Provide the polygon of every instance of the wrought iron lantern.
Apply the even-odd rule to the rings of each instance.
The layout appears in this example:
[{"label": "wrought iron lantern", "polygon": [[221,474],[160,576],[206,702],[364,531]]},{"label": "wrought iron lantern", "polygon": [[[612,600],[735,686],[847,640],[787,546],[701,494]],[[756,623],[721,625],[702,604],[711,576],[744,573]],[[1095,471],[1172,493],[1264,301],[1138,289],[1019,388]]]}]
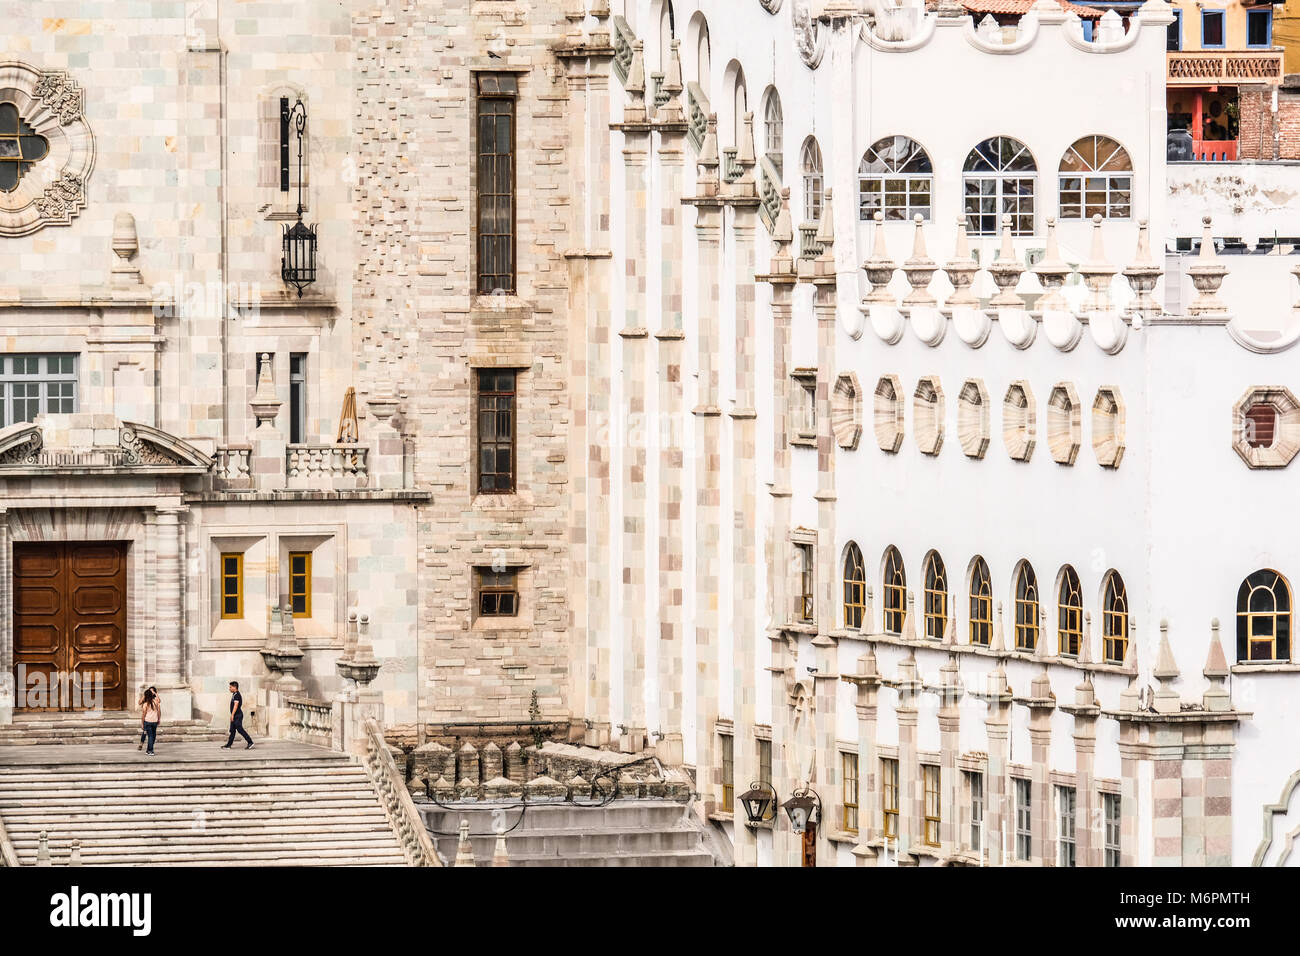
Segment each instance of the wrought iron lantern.
[{"label": "wrought iron lantern", "polygon": [[740,800],[745,810],[748,822],[752,824],[758,824],[767,821],[770,808],[774,805],[777,799],[777,794],[770,784],[762,782],[752,782],[749,789],[740,796]]},{"label": "wrought iron lantern", "polygon": [[821,813],[821,802],[819,796],[810,788],[795,790],[791,798],[782,805],[790,820],[793,832],[800,835],[805,832],[809,824],[819,822]]},{"label": "wrought iron lantern", "polygon": [[297,288],[299,298],[303,293],[303,289],[316,280],[316,258],[317,238],[315,225],[304,225],[302,218],[303,208],[302,197],[303,175],[303,139],[307,116],[305,106],[299,98],[289,112],[288,121],[296,131],[298,146],[298,189],[297,222],[284,228],[282,262],[282,280]]}]

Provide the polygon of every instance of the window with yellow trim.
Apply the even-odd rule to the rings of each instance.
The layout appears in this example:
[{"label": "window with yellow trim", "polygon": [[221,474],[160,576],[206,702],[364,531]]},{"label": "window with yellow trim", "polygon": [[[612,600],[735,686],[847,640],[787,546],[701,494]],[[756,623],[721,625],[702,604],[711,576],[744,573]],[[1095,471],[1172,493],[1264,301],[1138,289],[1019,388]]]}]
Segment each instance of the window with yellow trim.
[{"label": "window with yellow trim", "polygon": [[883,574],[884,616],[884,630],[889,633],[898,634],[902,632],[906,613],[906,579],[902,559],[897,549],[891,546],[886,553]]},{"label": "window with yellow trim", "polygon": [[858,830],[859,788],[858,761],[858,755],[846,752],[841,754],[843,799],[842,827],[844,831],[855,834]]},{"label": "window with yellow trim", "polygon": [[922,766],[924,801],[924,842],[931,846],[940,846],[941,805],[940,796],[940,767],[931,765]]},{"label": "window with yellow trim", "polygon": [[1078,656],[1082,639],[1083,612],[1081,588],[1079,577],[1073,568],[1067,565],[1063,568],[1058,597],[1058,649],[1060,655],[1072,657]]},{"label": "window with yellow trim", "polygon": [[1111,571],[1106,578],[1103,606],[1103,660],[1109,663],[1123,664],[1127,654],[1128,634],[1128,603],[1125,585],[1118,573]]},{"label": "window with yellow trim", "polygon": [[734,808],[734,739],[732,735],[720,735],[721,754],[722,798],[721,811],[726,812],[733,812]]},{"label": "window with yellow trim", "polygon": [[237,619],[243,617],[243,553],[223,553],[220,560],[221,596],[221,618],[226,619]]},{"label": "window with yellow trim", "polygon": [[898,839],[899,794],[899,764],[897,759],[881,758],[881,786],[884,835],[886,839]]},{"label": "window with yellow trim", "polygon": [[311,616],[312,568],[312,552],[290,552],[289,557],[289,592],[292,614],[295,618]]},{"label": "window with yellow trim", "polygon": [[947,626],[948,614],[948,597],[945,566],[936,552],[930,552],[926,560],[924,572],[924,636],[928,639],[938,641],[942,640]]},{"label": "window with yellow trim", "polygon": [[969,597],[970,601],[970,644],[988,646],[991,642],[993,615],[991,579],[987,564],[982,557],[977,557],[971,574]]},{"label": "window with yellow trim", "polygon": [[1017,650],[1034,651],[1037,644],[1039,627],[1038,622],[1039,610],[1037,580],[1032,567],[1026,562],[1022,562],[1017,574],[1015,596],[1015,646]]}]

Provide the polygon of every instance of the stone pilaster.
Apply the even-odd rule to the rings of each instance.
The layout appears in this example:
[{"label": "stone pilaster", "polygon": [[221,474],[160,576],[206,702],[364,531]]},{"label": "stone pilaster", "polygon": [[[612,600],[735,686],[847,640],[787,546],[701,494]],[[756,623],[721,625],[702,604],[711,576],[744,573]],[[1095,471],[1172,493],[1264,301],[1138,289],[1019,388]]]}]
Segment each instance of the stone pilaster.
[{"label": "stone pilaster", "polygon": [[183,678],[182,616],[181,584],[184,574],[179,523],[183,508],[157,508],[156,512],[155,597],[156,644],[153,666],[153,680],[158,686],[166,711],[163,716],[166,720],[190,719],[191,715],[190,686]]},{"label": "stone pilaster", "polygon": [[[979,695],[987,704],[985,723],[988,750],[985,786],[985,806],[986,832],[989,843],[987,857],[991,865],[1005,865],[1009,858],[1014,858],[1014,809],[1008,783],[1009,735],[1011,696],[1007,683],[1003,660],[999,658],[995,669],[989,676],[985,692]],[[1002,651],[1002,605],[998,602],[994,638],[994,650]]]},{"label": "stone pilaster", "polygon": [[963,694],[960,671],[955,653],[951,655],[941,670],[942,681],[939,689],[940,701],[938,720],[940,735],[940,755],[941,795],[940,830],[941,852],[945,857],[954,853],[961,844],[958,814],[958,774],[956,761],[960,748],[960,701]]},{"label": "stone pilaster", "polygon": [[15,701],[13,675],[14,662],[12,613],[8,613],[13,601],[12,586],[13,577],[12,560],[12,539],[10,534],[8,509],[0,506],[0,609],[5,610],[0,615],[0,725],[12,724]]},{"label": "stone pilaster", "polygon": [[922,838],[921,825],[924,795],[921,785],[917,735],[918,717],[917,698],[923,689],[917,677],[916,662],[913,651],[909,649],[909,655],[899,664],[899,675],[895,684],[898,694],[896,713],[898,729],[899,774],[898,857],[900,863],[906,864],[909,860],[907,854],[914,844],[919,844]]},{"label": "stone pilaster", "polygon": [[874,843],[881,838],[881,816],[876,729],[878,714],[878,692],[881,684],[873,644],[868,643],[866,653],[858,658],[857,673],[850,675],[842,675],[841,679],[854,685],[857,691],[856,710],[858,719],[859,789],[859,819],[858,840],[853,852],[859,866],[876,864],[878,853]]},{"label": "stone pilaster", "polygon": [[[1050,779],[1051,722],[1056,703],[1045,666],[1031,685],[1031,697],[1025,702],[1030,709],[1029,732],[1031,747],[1031,821],[1032,859],[1038,866],[1054,862],[1054,840],[1052,828],[1055,817],[1053,804],[1054,794]],[[1045,643],[1045,638],[1040,636],[1040,646]],[[1046,633],[1040,629],[1040,635]]]}]

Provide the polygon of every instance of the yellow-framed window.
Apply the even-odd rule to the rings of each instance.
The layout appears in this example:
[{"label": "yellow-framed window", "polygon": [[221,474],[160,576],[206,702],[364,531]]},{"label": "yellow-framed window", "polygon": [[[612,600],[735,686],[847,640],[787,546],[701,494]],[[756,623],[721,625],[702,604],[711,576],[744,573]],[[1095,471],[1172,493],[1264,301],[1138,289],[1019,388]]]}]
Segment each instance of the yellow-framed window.
[{"label": "yellow-framed window", "polygon": [[1015,646],[1017,650],[1032,651],[1036,649],[1039,626],[1038,622],[1039,610],[1037,582],[1033,569],[1027,562],[1022,562],[1016,578],[1015,605],[1016,616],[1015,625]]},{"label": "yellow-framed window", "polygon": [[881,758],[881,784],[882,806],[884,837],[890,839],[896,839],[898,835],[899,795],[899,766],[897,758]]},{"label": "yellow-framed window", "polygon": [[858,754],[843,752],[841,756],[843,801],[842,827],[844,831],[855,834],[858,830],[859,788]]},{"label": "yellow-framed window", "polygon": [[222,553],[220,559],[221,615],[222,619],[238,619],[243,617],[243,553]]},{"label": "yellow-framed window", "polygon": [[924,800],[924,841],[928,846],[940,846],[941,801],[940,796],[940,767],[925,764],[922,768]]},{"label": "yellow-framed window", "polygon": [[734,808],[734,737],[725,734],[720,736],[721,758],[721,774],[722,804],[721,808],[723,812],[733,812]]},{"label": "yellow-framed window", "polygon": [[312,552],[290,552],[289,557],[289,594],[292,617],[311,617],[312,580]]},{"label": "yellow-framed window", "polygon": [[1123,663],[1127,654],[1128,633],[1128,606],[1126,588],[1118,573],[1112,571],[1107,575],[1103,607],[1103,660],[1108,663]]},{"label": "yellow-framed window", "polygon": [[884,630],[889,633],[900,634],[903,629],[906,612],[906,576],[901,556],[895,547],[891,546],[886,553],[883,575],[884,609]]},{"label": "yellow-framed window", "polygon": [[1061,656],[1078,657],[1082,639],[1083,611],[1080,579],[1074,569],[1067,565],[1062,571],[1060,588],[1058,596],[1058,651]]},{"label": "yellow-framed window", "polygon": [[945,566],[937,553],[932,552],[927,556],[924,577],[924,626],[926,638],[937,641],[942,640],[947,626],[948,614],[948,597]]},{"label": "yellow-framed window", "polygon": [[986,562],[981,557],[977,559],[971,574],[970,593],[970,644],[988,646],[991,642],[993,619],[993,608],[990,573]]}]

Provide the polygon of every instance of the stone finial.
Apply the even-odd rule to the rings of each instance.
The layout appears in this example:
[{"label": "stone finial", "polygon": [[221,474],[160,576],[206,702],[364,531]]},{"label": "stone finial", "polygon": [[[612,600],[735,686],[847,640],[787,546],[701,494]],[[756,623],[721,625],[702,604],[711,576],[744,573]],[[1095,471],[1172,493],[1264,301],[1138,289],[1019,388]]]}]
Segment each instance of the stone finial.
[{"label": "stone finial", "polygon": [[994,307],[1023,308],[1024,302],[1014,291],[1025,269],[1015,252],[1012,235],[1011,214],[1003,214],[1001,221],[1001,242],[998,257],[989,265],[988,270],[999,290],[998,294],[989,301]]},{"label": "stone finial", "polygon": [[[790,211],[790,187],[784,187],[781,192],[781,206],[774,224],[772,239],[776,247],[773,259],[772,273],[776,274],[784,271],[788,272],[792,261],[790,249],[793,242],[793,232],[792,219]],[[786,268],[779,268],[782,264]]]},{"label": "stone finial", "polygon": [[[918,677],[917,661],[915,655],[915,647],[909,647],[907,656],[898,663],[898,682],[907,685],[913,685],[917,683]],[[913,692],[916,688],[909,688]]]},{"label": "stone finial", "polygon": [[1206,711],[1223,712],[1232,710],[1232,701],[1225,684],[1230,673],[1220,640],[1219,630],[1220,626],[1218,618],[1213,618],[1211,624],[1211,634],[1210,645],[1203,673],[1210,685],[1203,694],[1203,706]]},{"label": "stone finial", "polygon": [[945,263],[944,270],[954,288],[953,292],[946,300],[947,307],[973,307],[978,305],[978,299],[973,293],[971,287],[979,267],[977,263],[970,253],[965,216],[956,219],[957,235],[954,256]]},{"label": "stone finial", "polygon": [[1178,713],[1180,709],[1180,701],[1178,693],[1172,689],[1172,684],[1179,679],[1179,674],[1168,639],[1168,621],[1163,619],[1160,623],[1161,638],[1156,663],[1152,674],[1160,684],[1154,695],[1153,708],[1157,713],[1165,714]]},{"label": "stone finial", "polygon": [[816,235],[816,243],[823,248],[818,258],[834,262],[834,256],[833,249],[835,241],[833,202],[834,204],[833,188],[827,187],[824,194],[822,212]]},{"label": "stone finial", "polygon": [[505,830],[503,826],[497,832],[492,863],[492,867],[506,867],[510,866]]},{"label": "stone finial", "polygon": [[946,622],[942,639],[943,644],[949,646],[953,646],[957,643],[955,607],[947,616]]},{"label": "stone finial", "polygon": [[138,252],[139,246],[135,219],[130,212],[123,211],[116,214],[114,218],[111,248],[117,259],[111,268],[111,281],[114,286],[123,286],[127,287],[142,284],[140,269],[131,262]]},{"label": "stone finial", "polygon": [[670,51],[665,76],[661,90],[666,97],[665,102],[658,106],[653,120],[658,124],[680,124],[686,121],[681,99],[683,88],[682,72],[678,39],[672,38],[670,46]]},{"label": "stone finial", "polygon": [[1075,689],[1075,706],[1081,708],[1092,708],[1098,706],[1090,670],[1084,670],[1082,679]]},{"label": "stone finial", "polygon": [[1039,619],[1035,637],[1034,656],[1039,659],[1045,659],[1048,655],[1048,642],[1046,638],[1047,632],[1047,612],[1045,607],[1040,602],[1039,607]]},{"label": "stone finial", "polygon": [[79,840],[73,840],[71,843],[69,859],[68,865],[72,867],[78,867],[82,866],[81,855],[81,848]]},{"label": "stone finial", "polygon": [[719,187],[719,168],[720,164],[717,139],[717,113],[712,113],[708,116],[706,130],[699,155],[696,161],[698,169],[697,188],[699,197],[713,197],[718,195]]},{"label": "stone finial", "polygon": [[480,780],[479,757],[477,749],[467,741],[459,750],[457,754],[457,775],[459,779],[457,786],[463,788],[467,786],[476,788]]},{"label": "stone finial", "polygon": [[1038,300],[1037,307],[1043,313],[1050,311],[1067,311],[1069,306],[1061,290],[1072,271],[1071,266],[1061,258],[1057,237],[1055,217],[1049,216],[1046,220],[1046,246],[1044,258],[1031,269],[1037,277],[1044,290],[1043,296]]},{"label": "stone finial", "polygon": [[624,109],[623,119],[624,123],[645,123],[647,119],[646,98],[646,89],[643,52],[645,43],[639,38],[632,43],[633,53],[625,89],[631,101]]},{"label": "stone finial", "polygon": [[912,289],[903,300],[903,304],[909,306],[934,306],[937,302],[936,297],[929,291],[928,287],[937,269],[935,261],[927,255],[922,214],[917,213],[914,217],[914,239],[911,257],[903,262],[902,269]]},{"label": "stone finial", "polygon": [[858,677],[876,678],[880,676],[875,650],[875,641],[868,641],[865,653],[858,658]]},{"label": "stone finial", "polygon": [[470,825],[468,820],[462,819],[459,825],[459,833],[457,851],[454,867],[475,867],[475,863],[470,838]]},{"label": "stone finial", "polygon": [[1004,652],[1006,648],[1004,636],[1003,611],[1003,605],[1000,600],[996,605],[994,626],[991,645],[991,649],[995,652]]},{"label": "stone finial", "polygon": [[906,592],[906,603],[905,614],[901,636],[904,641],[913,641],[917,640],[917,632],[915,626],[915,595],[913,590],[909,589]]},{"label": "stone finial", "polygon": [[1218,291],[1228,272],[1217,257],[1212,234],[1212,220],[1210,216],[1204,216],[1202,220],[1203,225],[1200,252],[1194,264],[1188,267],[1187,271],[1198,294],[1190,305],[1188,310],[1191,315],[1222,315],[1227,313],[1226,305],[1218,298]]},{"label": "stone finial", "polygon": [[1137,642],[1134,636],[1134,629],[1131,623],[1132,619],[1130,615],[1130,625],[1128,629],[1127,638],[1125,645],[1125,652],[1123,660],[1123,669],[1135,677],[1138,673],[1137,650]]},{"label": "stone finial", "polygon": [[43,830],[39,832],[36,866],[52,866],[49,849],[47,832]]},{"label": "stone finial", "polygon": [[258,429],[264,426],[274,427],[274,421],[282,403],[275,393],[271,355],[263,352],[258,359],[257,389],[249,404],[256,420]]},{"label": "stone finial", "polygon": [[889,258],[886,247],[882,212],[878,211],[874,215],[874,230],[872,252],[870,257],[863,264],[862,268],[866,273],[872,288],[864,299],[864,304],[895,305],[894,295],[888,291],[888,285],[893,276],[896,266],[895,262]]},{"label": "stone finial", "polygon": [[865,633],[871,633],[874,626],[874,590],[872,585],[867,585],[865,589],[865,601],[863,617],[863,624],[861,630]]},{"label": "stone finial", "polygon": [[945,662],[940,668],[941,701],[943,706],[950,706],[956,703],[961,698],[963,691],[960,673],[960,667],[955,653],[949,653]]},{"label": "stone finial", "polygon": [[1137,246],[1134,261],[1122,271],[1137,297],[1130,308],[1135,318],[1134,322],[1135,328],[1139,328],[1144,316],[1159,314],[1162,309],[1151,294],[1164,270],[1155,262],[1150,249],[1148,222],[1145,218],[1138,222],[1139,228]]},{"label": "stone finial", "polygon": [[1104,312],[1110,309],[1109,286],[1112,278],[1118,270],[1106,260],[1102,232],[1102,216],[1096,213],[1092,218],[1092,242],[1088,260],[1079,266],[1079,272],[1091,294],[1084,307],[1087,312]]},{"label": "stone finial", "polygon": [[745,171],[742,177],[749,176],[752,180],[752,171],[757,162],[754,141],[754,114],[751,110],[744,114],[742,125],[742,134],[738,145],[737,163]]},{"label": "stone finial", "polygon": [[1055,700],[1055,695],[1052,689],[1050,678],[1048,673],[1046,661],[1044,660],[1040,671],[1031,682],[1030,697],[1040,701]]},{"label": "stone finial", "polygon": [[1092,663],[1090,649],[1092,637],[1091,632],[1091,612],[1085,612],[1084,617],[1084,625],[1077,659],[1080,664],[1088,664]]}]

